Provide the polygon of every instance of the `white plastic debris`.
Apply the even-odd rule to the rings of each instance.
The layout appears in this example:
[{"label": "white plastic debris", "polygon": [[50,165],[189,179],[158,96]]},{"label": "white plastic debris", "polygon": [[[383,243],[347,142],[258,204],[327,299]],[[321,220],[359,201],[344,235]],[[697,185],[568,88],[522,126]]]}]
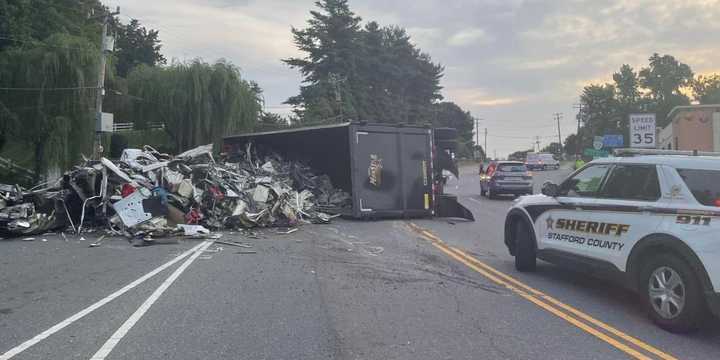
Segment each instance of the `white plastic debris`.
[{"label": "white plastic debris", "polygon": [[253,194],[253,200],[257,202],[263,203],[268,201],[269,194],[269,190],[267,187],[263,186],[257,186],[254,191]]},{"label": "white plastic debris", "polygon": [[145,212],[141,201],[147,198],[147,196],[143,194],[143,191],[135,191],[134,193],[112,205],[115,210],[120,217],[124,225],[128,227],[132,227],[136,225],[149,220],[152,218],[152,214]]},{"label": "white plastic debris", "polygon": [[190,198],[193,194],[194,187],[190,179],[185,179],[181,181],[180,180],[177,191],[178,195],[179,195],[186,198]]},{"label": "white plastic debris", "polygon": [[106,158],[102,157],[104,158],[101,158],[101,163],[110,170],[118,176],[127,182],[134,186],[138,186],[137,185],[126,173],[121,170],[111,161]]},{"label": "white plastic debris", "polygon": [[210,234],[210,230],[201,225],[193,225],[179,224],[177,225],[178,229],[184,230],[183,231],[185,236],[206,235]]}]

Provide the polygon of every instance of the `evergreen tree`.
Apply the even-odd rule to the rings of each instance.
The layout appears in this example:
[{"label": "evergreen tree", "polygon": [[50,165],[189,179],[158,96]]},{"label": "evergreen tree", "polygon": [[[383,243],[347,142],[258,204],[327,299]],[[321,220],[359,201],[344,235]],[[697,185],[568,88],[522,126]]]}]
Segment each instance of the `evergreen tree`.
[{"label": "evergreen tree", "polygon": [[302,58],[293,58],[283,60],[290,66],[299,70],[303,78],[300,94],[289,99],[286,103],[296,106],[296,113],[304,123],[347,121],[351,119],[393,123],[428,123],[432,121],[433,103],[441,99],[439,82],[442,77],[443,67],[432,62],[430,56],[423,53],[411,43],[409,35],[400,27],[381,27],[377,22],[369,22],[361,29],[360,25],[361,19],[350,10],[346,0],[325,0],[315,3],[321,11],[311,11],[311,18],[306,29],[292,29],[295,45],[307,55]]},{"label": "evergreen tree", "polygon": [[161,47],[158,30],[149,30],[139,24],[138,20],[132,19],[130,23],[126,25],[120,24],[116,25],[117,38],[115,43],[116,47],[115,53],[117,74],[122,77],[126,77],[131,69],[141,64],[152,66],[166,64],[166,59],[160,52]]}]

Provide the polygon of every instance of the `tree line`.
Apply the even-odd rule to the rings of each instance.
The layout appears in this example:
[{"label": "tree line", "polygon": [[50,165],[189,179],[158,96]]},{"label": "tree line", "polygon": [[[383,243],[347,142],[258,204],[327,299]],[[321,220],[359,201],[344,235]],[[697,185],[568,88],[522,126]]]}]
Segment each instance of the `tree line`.
[{"label": "tree line", "polygon": [[[95,103],[100,53],[102,18],[110,12],[99,0],[32,0],[24,1],[0,0],[0,117],[0,154],[34,169],[38,176],[51,167],[62,169],[76,163],[82,154],[91,155],[94,135]],[[188,63],[174,62],[168,65],[161,51],[161,43],[158,30],[147,29],[135,18],[124,24],[116,16],[109,20],[110,32],[115,35],[115,48],[108,61],[103,110],[114,114],[115,122],[133,122],[136,128],[144,129],[151,123],[161,123],[171,143],[165,145],[163,150],[172,151],[219,140],[225,134],[252,130],[260,112],[259,89],[256,84],[243,79],[237,67],[222,60],[211,65],[199,59]],[[112,142],[127,142],[122,135],[115,135]],[[107,136],[103,144],[107,146],[110,140]]]},{"label": "tree line", "polygon": [[577,154],[585,148],[592,147],[593,137],[609,134],[623,135],[626,146],[629,137],[628,116],[633,113],[656,113],[657,126],[664,127],[672,120],[666,117],[675,106],[690,105],[691,102],[701,104],[720,104],[720,74],[702,75],[695,75],[690,66],[679,61],[673,55],[661,55],[656,53],[648,58],[648,64],[637,71],[628,64],[622,65],[619,70],[612,75],[613,82],[601,84],[592,84],[584,87],[580,96],[580,106],[578,117],[581,125],[579,135],[573,134],[567,137],[564,146],[567,154]]},{"label": "tree line", "polygon": [[[443,101],[440,84],[444,69],[412,43],[410,35],[402,27],[381,25],[373,21],[365,23],[350,10],[347,0],[323,0],[317,2],[304,29],[291,29],[295,44],[306,56],[282,60],[304,77],[299,93],[286,101],[295,108],[290,117],[264,112],[262,90],[258,84],[244,78],[236,65],[224,60],[209,63],[200,59],[187,62],[168,61],[162,53],[162,44],[158,30],[147,28],[135,18],[124,24],[117,16],[111,17],[109,25],[115,37],[115,49],[108,60],[103,111],[113,113],[115,123],[133,122],[136,129],[145,130],[160,124],[169,143],[161,144],[163,150],[173,152],[208,142],[219,142],[224,135],[253,131],[358,120],[369,122],[415,124],[455,127],[460,132],[461,155],[471,156],[473,123],[471,114],[452,102]],[[66,168],[92,152],[95,116],[94,108],[101,42],[101,18],[110,11],[98,0],[0,0],[0,152],[0,156],[10,157],[42,174],[49,167]],[[116,151],[127,145],[126,135],[115,134],[105,139]]]}]

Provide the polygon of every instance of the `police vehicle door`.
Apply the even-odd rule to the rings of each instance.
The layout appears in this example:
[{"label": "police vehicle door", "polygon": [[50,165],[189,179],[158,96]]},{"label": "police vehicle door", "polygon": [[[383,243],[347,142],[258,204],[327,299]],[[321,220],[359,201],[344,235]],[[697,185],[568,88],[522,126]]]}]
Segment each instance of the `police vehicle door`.
[{"label": "police vehicle door", "polygon": [[573,253],[583,253],[586,246],[587,234],[575,230],[579,224],[591,217],[591,209],[596,202],[596,198],[603,182],[612,165],[608,164],[593,164],[584,168],[561,184],[559,196],[555,197],[554,204],[530,205],[536,209],[526,208],[530,214],[540,213],[535,220],[536,237],[539,250],[556,250]]},{"label": "police vehicle door", "polygon": [[587,236],[586,245],[583,252],[586,256],[608,261],[616,265],[619,269],[624,270],[627,258],[635,243],[644,236],[653,232],[659,227],[663,217],[656,210],[662,202],[659,176],[657,166],[652,164],[616,164],[611,170],[601,189],[591,217],[583,229]]}]

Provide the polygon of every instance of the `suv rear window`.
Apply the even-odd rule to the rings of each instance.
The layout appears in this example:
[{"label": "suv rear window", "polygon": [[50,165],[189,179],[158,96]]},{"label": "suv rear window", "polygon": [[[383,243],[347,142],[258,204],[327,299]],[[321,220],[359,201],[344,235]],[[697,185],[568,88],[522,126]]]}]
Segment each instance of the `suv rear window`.
[{"label": "suv rear window", "polygon": [[690,190],[697,201],[704,205],[720,207],[720,171],[716,170],[679,169],[676,169]]},{"label": "suv rear window", "polygon": [[497,171],[500,172],[523,172],[527,171],[527,170],[524,164],[500,164],[498,167]]}]

